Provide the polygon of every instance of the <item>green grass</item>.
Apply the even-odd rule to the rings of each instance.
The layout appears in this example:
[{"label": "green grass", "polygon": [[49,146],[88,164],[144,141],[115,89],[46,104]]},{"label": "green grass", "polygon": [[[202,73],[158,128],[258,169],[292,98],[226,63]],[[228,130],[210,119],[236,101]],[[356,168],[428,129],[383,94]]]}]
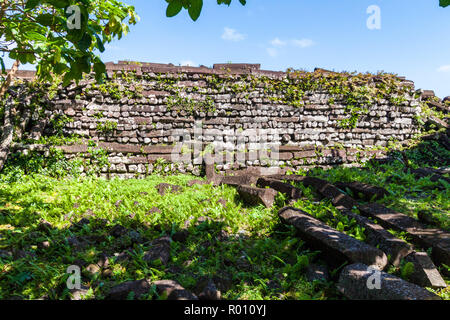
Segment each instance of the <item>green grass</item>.
[{"label": "green grass", "polygon": [[[63,177],[65,172],[71,172],[72,166],[61,159],[57,158],[43,169],[42,160],[32,162],[23,160],[17,165],[10,163],[0,176],[0,299],[20,298],[25,299],[66,299],[70,297],[66,285],[67,267],[81,261],[86,265],[97,263],[103,254],[110,257],[109,274],[102,273],[90,274],[83,270],[82,285],[91,288],[87,298],[103,299],[111,287],[121,282],[146,278],[155,280],[174,279],[188,290],[195,291],[198,282],[211,276],[223,283],[222,298],[229,299],[344,299],[336,290],[334,282],[307,282],[304,269],[311,263],[323,263],[319,252],[313,250],[296,236],[293,228],[280,223],[277,213],[286,203],[285,196],[278,194],[275,207],[268,209],[262,206],[250,207],[243,204],[235,189],[227,186],[197,185],[187,188],[187,182],[198,177],[183,175],[170,176],[154,175],[143,179],[121,180],[106,180],[93,177]],[[444,181],[433,182],[428,178],[417,179],[411,174],[403,171],[404,165],[400,160],[384,165],[365,164],[362,168],[337,167],[329,170],[313,169],[308,174],[334,182],[360,181],[382,187],[389,191],[389,195],[378,202],[417,219],[417,211],[426,211],[438,220],[438,227],[450,230],[450,189]],[[305,197],[292,204],[333,227],[363,241],[365,237],[364,230],[338,212],[328,200],[319,200],[312,190],[299,185]],[[188,227],[189,235],[185,242],[172,242],[170,262],[165,266],[157,261],[150,263],[143,260],[144,252],[149,249],[149,242],[164,235],[172,235],[183,228],[187,220],[192,221]],[[428,163],[423,160],[429,146],[424,146],[425,153],[414,150],[407,152],[411,167],[449,165],[445,162]],[[160,182],[183,186],[183,192],[160,196],[155,188]],[[119,237],[110,235],[111,228],[119,224],[129,229],[127,234]],[[68,243],[72,237],[91,241],[84,247],[76,248]],[[408,277],[407,266],[388,270],[402,277]],[[434,291],[445,299],[450,299],[450,291],[446,289]],[[129,250],[129,260],[120,260],[114,255]],[[74,225],[83,218],[89,218],[89,224],[80,227]],[[198,224],[194,223],[201,217],[208,217],[213,220]],[[392,231],[397,236],[409,242],[407,235]],[[47,240],[51,246],[44,249],[40,245]],[[150,293],[142,298],[151,299],[154,295]],[[42,222],[49,222],[51,226],[46,228]],[[220,203],[226,200],[226,208]]]},{"label": "green grass", "polygon": [[[84,275],[83,284],[91,288],[96,298],[103,298],[110,286],[123,281],[146,278],[156,279],[174,279],[187,288],[193,290],[198,279],[215,276],[231,280],[231,287],[222,293],[224,298],[233,299],[313,299],[338,298],[337,293],[326,283],[307,283],[304,276],[305,261],[312,262],[317,254],[305,247],[303,242],[294,237],[294,230],[279,224],[277,216],[278,207],[267,209],[263,207],[246,207],[240,202],[234,187],[214,187],[210,185],[187,187],[185,183],[195,177],[185,176],[154,176],[140,180],[104,180],[95,178],[77,179],[57,179],[40,175],[24,176],[17,182],[0,184],[0,250],[11,251],[23,250],[30,253],[28,257],[17,259],[10,257],[0,258],[0,299],[19,297],[26,299],[35,299],[45,296],[52,299],[63,299],[69,297],[65,285],[67,277],[66,269],[77,260],[84,260],[87,264],[96,263],[102,253],[113,255],[131,247],[134,256],[127,262],[110,260],[111,277]],[[193,221],[202,216],[209,216],[213,221],[189,227],[189,236],[186,243],[172,242],[171,260],[167,266],[149,264],[142,260],[143,252],[149,247],[147,242],[166,234],[172,234],[184,226],[185,221],[193,217]],[[139,244],[126,236],[115,238],[109,235],[108,229],[117,223],[137,232],[146,240]],[[67,238],[88,236],[100,238],[98,242],[78,251],[68,244]],[[163,182],[184,186],[183,193],[160,196],[154,186]],[[70,226],[84,217],[90,218],[90,224],[78,230]],[[43,219],[53,226],[48,230],[44,230],[38,226]],[[228,238],[217,242],[217,236],[223,229],[228,234]],[[44,241],[50,241],[50,248],[42,250],[37,245]],[[161,213],[147,214],[154,207],[160,208]],[[217,202],[221,199],[227,200],[226,208]]]}]

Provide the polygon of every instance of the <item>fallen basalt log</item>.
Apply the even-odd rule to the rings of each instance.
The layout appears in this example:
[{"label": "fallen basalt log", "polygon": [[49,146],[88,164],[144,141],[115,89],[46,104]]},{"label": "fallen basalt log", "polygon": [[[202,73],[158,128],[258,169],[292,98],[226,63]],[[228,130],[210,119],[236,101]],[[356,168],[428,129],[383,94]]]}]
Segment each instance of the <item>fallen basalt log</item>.
[{"label": "fallen basalt log", "polygon": [[383,188],[363,183],[358,182],[345,183],[339,182],[334,185],[339,188],[343,190],[347,188],[351,190],[355,196],[359,196],[359,194],[363,194],[361,198],[368,200],[379,200],[383,198],[389,194],[387,190]]},{"label": "fallen basalt log", "polygon": [[395,266],[399,266],[402,259],[413,252],[413,247],[406,242],[396,237],[386,230],[381,225],[376,224],[366,217],[356,214],[349,210],[343,207],[337,207],[340,213],[351,219],[354,219],[359,225],[365,229],[365,233],[367,237],[366,242],[373,246],[378,246],[381,250],[387,254],[390,263]]},{"label": "fallen basalt log", "polygon": [[302,194],[302,190],[290,184],[282,182],[278,180],[267,178],[262,177],[257,180],[257,186],[262,188],[269,187],[277,191],[285,194],[291,199],[297,199],[301,198]]},{"label": "fallen basalt log", "polygon": [[393,275],[371,269],[367,265],[360,263],[345,266],[340,275],[337,287],[340,292],[349,299],[356,300],[441,300],[439,296],[417,285],[413,284]]},{"label": "fallen basalt log", "polygon": [[444,280],[428,255],[424,252],[411,252],[405,259],[405,261],[413,263],[414,269],[408,280],[423,287],[430,287],[435,289],[446,288],[447,286]]},{"label": "fallen basalt log", "polygon": [[449,233],[437,228],[430,229],[413,218],[401,213],[397,212],[377,203],[371,203],[358,207],[362,215],[376,219],[383,227],[405,232],[410,235],[413,241],[425,249],[432,248],[432,253],[431,257],[434,262],[438,264],[445,264],[450,267],[450,235]]},{"label": "fallen basalt log", "polygon": [[298,182],[302,183],[306,187],[311,187],[322,196],[331,200],[332,204],[335,206],[342,206],[346,208],[351,209],[356,206],[357,206],[357,202],[352,198],[341,191],[335,186],[324,180],[314,177],[291,175],[275,175],[270,178],[281,180]]},{"label": "fallen basalt log", "polygon": [[251,186],[242,185],[238,186],[237,190],[241,198],[247,203],[251,205],[255,205],[262,204],[268,208],[272,207],[274,203],[276,194],[277,196],[277,191],[271,189],[251,187]]},{"label": "fallen basalt log", "polygon": [[324,223],[314,218],[301,210],[290,207],[285,207],[278,212],[279,216],[282,222],[293,226],[296,228],[300,236],[310,245],[320,250],[325,254],[324,257],[331,264],[336,265],[340,265],[345,262],[353,263],[360,262],[374,266],[375,269],[383,270],[388,263],[387,255],[379,249],[349,236],[332,228]]}]

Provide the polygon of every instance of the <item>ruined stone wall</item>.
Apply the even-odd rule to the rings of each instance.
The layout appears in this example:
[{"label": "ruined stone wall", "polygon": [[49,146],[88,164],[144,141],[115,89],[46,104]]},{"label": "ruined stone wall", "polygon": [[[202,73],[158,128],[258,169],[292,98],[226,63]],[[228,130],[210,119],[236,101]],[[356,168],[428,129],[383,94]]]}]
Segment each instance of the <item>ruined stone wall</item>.
[{"label": "ruined stone wall", "polygon": [[[108,80],[100,86],[88,79],[60,90],[52,100],[52,117],[64,118],[63,132],[67,136],[77,135],[79,139],[75,144],[58,147],[70,158],[90,157],[88,142],[108,152],[109,166],[102,169],[104,174],[126,177],[141,176],[152,172],[164,163],[178,163],[163,169],[199,174],[210,144],[217,146],[215,161],[219,170],[223,171],[251,166],[267,166],[298,169],[307,166],[345,164],[374,157],[382,157],[389,141],[405,141],[419,131],[415,118],[420,111],[420,97],[415,90],[412,82],[393,75],[360,75],[317,70],[313,73],[301,72],[277,72],[260,70],[260,65],[240,64],[216,65],[212,68],[202,67],[178,67],[171,65],[120,62],[107,64]],[[53,135],[54,128],[48,126],[44,134]],[[31,148],[43,150],[45,146],[31,146]],[[183,156],[183,163],[173,160]]]}]

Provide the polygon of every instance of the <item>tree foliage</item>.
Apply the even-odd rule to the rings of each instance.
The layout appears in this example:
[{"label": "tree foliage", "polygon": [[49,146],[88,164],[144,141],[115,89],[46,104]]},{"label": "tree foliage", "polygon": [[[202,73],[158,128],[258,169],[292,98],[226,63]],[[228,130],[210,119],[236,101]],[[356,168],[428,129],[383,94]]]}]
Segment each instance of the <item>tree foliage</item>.
[{"label": "tree foliage", "polygon": [[440,0],[440,6],[445,7],[449,6],[450,4],[450,0]]},{"label": "tree foliage", "polygon": [[[129,24],[135,24],[138,19],[133,6],[126,5],[116,0],[0,0],[0,51],[8,54],[10,58],[23,64],[29,63],[37,65],[37,76],[43,81],[51,81],[55,75],[64,75],[64,83],[68,84],[71,80],[78,80],[82,78],[83,73],[91,73],[92,67],[99,81],[105,71],[105,66],[97,54],[105,50],[104,45],[115,39],[119,39],[129,31]],[[2,56],[0,62],[3,74],[6,71]]]},{"label": "tree foliage", "polygon": [[[196,21],[199,17],[201,13],[203,6],[203,0],[165,0],[168,4],[166,12],[166,17],[172,17],[177,15],[183,8],[188,10],[189,15],[193,21]],[[225,4],[229,6],[233,0],[217,0],[217,4]],[[246,0],[238,0],[242,5],[246,5]]]}]

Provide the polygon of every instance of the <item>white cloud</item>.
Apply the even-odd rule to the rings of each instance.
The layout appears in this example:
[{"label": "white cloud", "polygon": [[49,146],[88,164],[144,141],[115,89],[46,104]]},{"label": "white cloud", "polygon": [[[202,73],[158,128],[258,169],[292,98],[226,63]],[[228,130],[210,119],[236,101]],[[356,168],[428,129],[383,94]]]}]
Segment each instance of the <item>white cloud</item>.
[{"label": "white cloud", "polygon": [[295,46],[302,48],[306,48],[315,45],[315,42],[313,40],[304,38],[305,39],[296,39],[292,40],[292,44]]},{"label": "white cloud", "polygon": [[244,40],[246,37],[246,35],[240,33],[236,30],[231,28],[226,27],[224,28],[224,32],[222,35],[222,39],[229,41],[235,41],[235,42]]},{"label": "white cloud", "polygon": [[276,48],[268,48],[266,49],[268,54],[272,57],[276,57],[278,54],[278,52]]},{"label": "white cloud", "polygon": [[279,47],[285,46],[288,43],[285,41],[283,41],[278,38],[276,38],[271,41],[272,46]]},{"label": "white cloud", "polygon": [[194,62],[190,60],[183,60],[182,62],[181,60],[181,65],[183,66],[187,66],[194,67],[198,65]]},{"label": "white cloud", "polygon": [[277,37],[270,41],[270,43],[271,47],[267,47],[266,50],[268,54],[272,57],[276,57],[278,55],[279,51],[282,47],[292,47],[305,48],[313,46],[316,44],[313,40],[305,38],[301,39],[299,39],[283,40]]},{"label": "white cloud", "polygon": [[104,46],[106,50],[112,50],[119,51],[123,49],[121,47],[109,44],[105,44],[105,46]]},{"label": "white cloud", "polygon": [[442,65],[444,66],[440,66],[437,70],[439,72],[450,72],[450,65]]}]

